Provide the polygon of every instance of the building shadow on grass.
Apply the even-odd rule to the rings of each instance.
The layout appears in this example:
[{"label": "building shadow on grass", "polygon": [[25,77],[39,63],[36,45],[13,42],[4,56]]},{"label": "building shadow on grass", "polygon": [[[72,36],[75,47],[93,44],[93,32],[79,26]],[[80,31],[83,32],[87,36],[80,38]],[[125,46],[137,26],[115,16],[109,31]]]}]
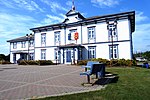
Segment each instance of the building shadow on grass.
[{"label": "building shadow on grass", "polygon": [[118,74],[113,74],[109,72],[106,72],[105,75],[105,77],[99,79],[94,82],[93,85],[104,85],[112,83],[117,83],[117,82],[119,78]]}]

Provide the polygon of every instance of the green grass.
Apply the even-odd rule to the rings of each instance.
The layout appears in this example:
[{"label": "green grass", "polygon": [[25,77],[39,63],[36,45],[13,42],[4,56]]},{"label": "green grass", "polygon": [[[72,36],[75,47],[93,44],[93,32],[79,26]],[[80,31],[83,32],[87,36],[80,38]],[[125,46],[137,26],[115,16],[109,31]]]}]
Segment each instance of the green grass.
[{"label": "green grass", "polygon": [[117,82],[115,83],[108,84],[108,85],[105,89],[97,91],[90,92],[77,94],[61,96],[51,97],[44,98],[38,100],[149,100],[150,98],[150,69],[140,68],[107,68],[106,70],[114,74],[118,74],[119,78]]}]

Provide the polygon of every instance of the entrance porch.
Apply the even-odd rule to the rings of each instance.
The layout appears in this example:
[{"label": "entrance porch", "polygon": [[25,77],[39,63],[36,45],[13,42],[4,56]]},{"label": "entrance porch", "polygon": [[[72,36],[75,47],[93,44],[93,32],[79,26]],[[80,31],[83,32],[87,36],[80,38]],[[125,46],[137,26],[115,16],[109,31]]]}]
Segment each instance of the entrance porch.
[{"label": "entrance porch", "polygon": [[24,52],[13,52],[13,63],[15,63],[16,65],[17,61],[22,60],[27,60],[28,53]]},{"label": "entrance porch", "polygon": [[67,45],[59,46],[58,49],[58,53],[59,57],[58,58],[60,61],[60,63],[67,64],[77,64],[78,59],[79,60],[82,60],[83,58],[82,53],[83,55],[83,48],[85,47],[77,44],[69,44]]}]

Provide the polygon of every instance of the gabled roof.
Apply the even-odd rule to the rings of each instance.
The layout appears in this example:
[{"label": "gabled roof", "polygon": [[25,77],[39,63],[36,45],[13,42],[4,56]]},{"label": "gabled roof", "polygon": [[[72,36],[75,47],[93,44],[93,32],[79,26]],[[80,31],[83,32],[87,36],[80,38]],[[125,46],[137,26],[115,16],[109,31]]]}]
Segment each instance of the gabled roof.
[{"label": "gabled roof", "polygon": [[[105,15],[101,16],[95,16],[87,18],[85,18],[82,20],[77,22],[69,23],[68,24],[64,23],[64,22],[69,19],[65,19],[65,21],[61,23],[49,25],[40,27],[33,28],[29,29],[33,31],[40,30],[38,31],[42,30],[53,29],[57,28],[55,29],[61,28],[65,26],[65,27],[69,27],[74,25],[75,26],[83,24],[90,24],[90,23],[99,21],[101,22],[105,22],[116,19],[116,20],[125,19],[129,19],[131,23],[130,28],[131,26],[131,31],[134,32],[135,30],[135,11],[129,11],[131,12],[126,12],[114,14]],[[79,16],[81,15],[83,17],[79,12],[70,13],[73,11],[71,10],[65,15],[69,16],[73,14],[79,14]]]},{"label": "gabled roof", "polygon": [[[6,42],[16,42],[27,41],[29,39],[25,36],[21,37],[9,40]],[[34,40],[34,36],[33,34],[30,38],[30,40]]]},{"label": "gabled roof", "polygon": [[66,13],[67,18],[68,17],[74,15],[78,15],[80,17],[78,18],[85,19],[78,11],[74,10],[71,9],[70,11]]}]

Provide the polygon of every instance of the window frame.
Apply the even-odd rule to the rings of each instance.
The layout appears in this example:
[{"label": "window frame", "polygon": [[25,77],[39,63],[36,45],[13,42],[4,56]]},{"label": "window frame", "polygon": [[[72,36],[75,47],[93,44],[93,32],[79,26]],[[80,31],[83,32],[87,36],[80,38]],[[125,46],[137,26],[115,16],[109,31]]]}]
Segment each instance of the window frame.
[{"label": "window frame", "polygon": [[109,24],[108,23],[107,29],[108,27],[108,40],[111,41],[113,40],[114,42],[114,40],[118,41],[118,36],[117,27],[117,23],[116,25],[113,23]]},{"label": "window frame", "polygon": [[30,40],[29,43],[29,47],[33,47],[34,45],[34,40]]},{"label": "window frame", "polygon": [[41,36],[41,44],[42,46],[46,46],[46,33],[42,33]]},{"label": "window frame", "polygon": [[[55,33],[54,31],[54,43],[57,44],[55,43],[60,43],[60,31],[56,31]],[[57,35],[57,39],[56,37]]]},{"label": "window frame", "polygon": [[[71,41],[75,41],[74,36],[74,35],[77,31],[77,29],[70,29],[68,35],[68,40]],[[69,37],[70,34],[70,39]]]},{"label": "window frame", "polygon": [[26,48],[26,41],[22,41],[21,44],[21,48]]},{"label": "window frame", "polygon": [[13,49],[17,49],[17,42],[13,42]]},{"label": "window frame", "polygon": [[41,60],[46,60],[46,49],[41,49]]},{"label": "window frame", "polygon": [[88,46],[88,59],[96,58],[96,46]]},{"label": "window frame", "polygon": [[[95,27],[97,26],[90,26],[92,27],[87,27],[88,36],[88,40],[95,39],[96,37],[96,32]],[[91,31],[91,29],[92,29],[92,30]]]},{"label": "window frame", "polygon": [[[112,53],[112,45],[109,45],[109,58],[112,59],[118,59],[119,57],[119,55],[118,44],[114,44],[113,47],[113,54]],[[113,56],[112,58],[112,54]]]}]

